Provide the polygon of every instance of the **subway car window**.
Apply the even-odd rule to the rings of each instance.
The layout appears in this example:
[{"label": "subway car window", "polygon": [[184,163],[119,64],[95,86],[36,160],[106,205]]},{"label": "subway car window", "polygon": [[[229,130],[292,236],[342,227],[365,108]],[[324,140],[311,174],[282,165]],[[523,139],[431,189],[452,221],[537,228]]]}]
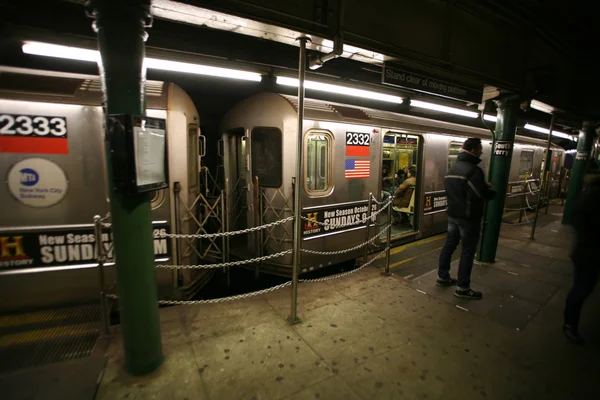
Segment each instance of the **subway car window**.
[{"label": "subway car window", "polygon": [[520,160],[519,173],[519,177],[524,177],[528,174],[531,175],[533,171],[533,164],[534,152],[531,150],[521,150]]},{"label": "subway car window", "polygon": [[459,151],[462,147],[462,143],[456,142],[451,142],[449,146],[448,159],[448,171],[457,161],[457,157],[459,153]]},{"label": "subway car window", "polygon": [[385,168],[382,178],[383,182],[383,190],[394,197],[394,209],[392,213],[392,236],[405,234],[416,230],[416,223],[415,219],[417,194],[420,186],[419,177],[422,165],[419,155],[420,136],[397,132],[387,132],[383,139],[383,167],[387,167],[390,174],[386,174]]},{"label": "subway car window", "polygon": [[282,184],[282,135],[279,129],[271,127],[255,127],[251,133],[251,138],[252,176],[258,177],[260,187],[280,188]]},{"label": "subway car window", "polygon": [[188,154],[188,188],[190,192],[196,189],[198,185],[199,176],[198,175],[198,129],[196,125],[188,125],[188,144],[187,148]]},{"label": "subway car window", "polygon": [[332,187],[331,168],[331,162],[332,136],[329,132],[321,131],[309,131],[306,136],[305,143],[305,190],[310,195],[317,195],[329,192]]}]

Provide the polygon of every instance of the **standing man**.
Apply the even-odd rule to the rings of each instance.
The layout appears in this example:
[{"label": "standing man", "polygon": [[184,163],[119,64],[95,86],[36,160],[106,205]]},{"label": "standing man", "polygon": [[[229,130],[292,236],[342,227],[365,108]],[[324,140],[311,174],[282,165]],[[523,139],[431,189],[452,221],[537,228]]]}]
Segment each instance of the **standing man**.
[{"label": "standing man", "polygon": [[597,282],[600,268],[600,256],[597,249],[597,231],[600,226],[600,210],[597,206],[600,202],[600,175],[595,165],[591,163],[589,173],[584,178],[584,186],[580,194],[575,207],[573,208],[572,225],[575,231],[575,238],[571,257],[574,267],[574,274],[573,285],[566,299],[563,330],[568,339],[577,344],[584,344],[584,341],[579,334],[578,329],[580,313],[585,300],[593,290]]},{"label": "standing man", "polygon": [[[486,184],[483,171],[478,165],[481,161],[482,147],[481,140],[477,138],[469,138],[464,143],[458,155],[456,164],[449,170],[445,177],[444,184],[448,200],[448,235],[439,258],[437,286],[450,286],[457,285],[455,293],[456,297],[471,299],[482,299],[482,293],[471,289],[470,284],[470,278],[476,249],[479,238],[481,222],[483,215],[485,201],[493,199],[496,192],[490,189],[491,184]],[[462,246],[461,256],[458,269],[458,280],[451,277],[449,273],[452,255],[462,239]]]}]

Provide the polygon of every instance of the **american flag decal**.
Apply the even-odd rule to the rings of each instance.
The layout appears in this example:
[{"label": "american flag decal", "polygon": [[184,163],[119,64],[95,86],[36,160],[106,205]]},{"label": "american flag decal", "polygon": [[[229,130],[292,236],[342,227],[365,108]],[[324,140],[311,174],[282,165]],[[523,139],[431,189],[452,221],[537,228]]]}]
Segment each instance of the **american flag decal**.
[{"label": "american flag decal", "polygon": [[370,160],[365,160],[345,159],[345,179],[360,178],[370,178]]}]

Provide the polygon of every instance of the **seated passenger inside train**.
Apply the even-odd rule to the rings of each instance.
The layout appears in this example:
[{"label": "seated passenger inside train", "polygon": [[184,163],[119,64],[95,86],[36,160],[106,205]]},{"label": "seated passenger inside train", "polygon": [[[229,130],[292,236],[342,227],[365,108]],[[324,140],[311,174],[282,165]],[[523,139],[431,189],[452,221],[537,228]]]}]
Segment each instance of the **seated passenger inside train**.
[{"label": "seated passenger inside train", "polygon": [[[416,166],[412,166],[408,168],[407,177],[404,181],[397,189],[394,194],[394,199],[393,203],[394,207],[405,208],[409,206],[414,191],[416,186]],[[396,217],[393,223],[393,225],[408,223],[409,219],[407,214],[400,212],[401,216],[399,221]]]}]

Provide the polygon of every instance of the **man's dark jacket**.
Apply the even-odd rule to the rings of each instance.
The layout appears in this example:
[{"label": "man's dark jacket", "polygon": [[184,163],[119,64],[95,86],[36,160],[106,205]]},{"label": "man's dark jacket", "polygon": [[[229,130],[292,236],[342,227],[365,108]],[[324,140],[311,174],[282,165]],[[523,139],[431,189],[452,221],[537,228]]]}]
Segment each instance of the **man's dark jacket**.
[{"label": "man's dark jacket", "polygon": [[575,239],[572,251],[571,257],[590,260],[600,261],[600,255],[597,249],[598,243],[598,231],[600,227],[600,175],[597,173],[585,175],[583,187],[574,204],[572,218],[572,225],[575,231]]},{"label": "man's dark jacket", "polygon": [[447,212],[449,217],[473,220],[480,220],[483,215],[484,205],[485,201],[493,199],[495,195],[495,191],[491,190],[486,184],[484,174],[482,170],[478,165],[482,160],[469,152],[465,151],[461,151],[458,155],[456,164],[449,170],[445,177],[444,183],[448,201],[448,205]]}]

